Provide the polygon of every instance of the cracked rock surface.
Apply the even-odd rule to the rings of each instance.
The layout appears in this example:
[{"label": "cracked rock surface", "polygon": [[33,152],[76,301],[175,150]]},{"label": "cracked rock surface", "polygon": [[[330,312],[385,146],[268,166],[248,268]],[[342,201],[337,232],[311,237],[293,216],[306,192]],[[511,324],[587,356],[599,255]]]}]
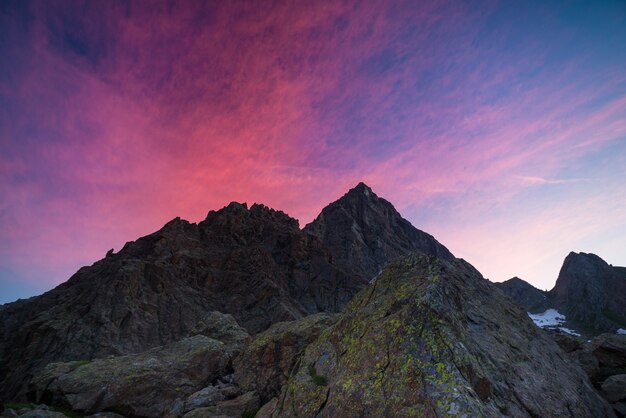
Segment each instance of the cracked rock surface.
[{"label": "cracked rock surface", "polygon": [[325,331],[307,348],[298,368],[278,396],[263,407],[257,416],[287,417],[292,416],[306,417],[411,416],[430,417],[451,416],[515,417],[614,416],[610,407],[593,389],[588,378],[544,332],[536,327],[521,308],[513,305],[471,266],[463,260],[445,260],[422,256],[413,256],[389,266],[375,282],[356,296],[337,323]]}]

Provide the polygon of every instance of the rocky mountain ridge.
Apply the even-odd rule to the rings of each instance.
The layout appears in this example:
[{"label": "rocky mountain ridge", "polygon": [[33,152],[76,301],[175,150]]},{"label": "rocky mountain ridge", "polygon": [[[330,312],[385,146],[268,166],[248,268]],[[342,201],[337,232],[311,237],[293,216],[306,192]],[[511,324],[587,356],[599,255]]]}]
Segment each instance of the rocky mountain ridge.
[{"label": "rocky mountain ridge", "polygon": [[[219,211],[210,211],[205,220],[197,224],[176,218],[154,233],[128,243],[117,253],[110,251],[105,258],[88,267],[83,267],[66,282],[40,296],[4,305],[0,308],[0,395],[6,399],[23,397],[32,374],[53,361],[82,360],[132,354],[180,340],[209,312],[218,311],[233,315],[243,328],[253,334],[268,328],[273,323],[300,318],[318,312],[337,312],[371,280],[373,271],[387,261],[414,251],[435,255],[447,250],[433,238],[411,226],[388,202],[378,198],[365,184],[360,184],[324,210],[331,213],[335,207],[353,208],[358,201],[358,212],[350,212],[350,221],[329,225],[322,216],[303,230],[299,229],[298,221],[279,211],[257,204],[250,206],[234,202]],[[388,233],[377,240],[343,239],[343,253],[323,242],[336,243],[335,237],[353,237],[353,231],[365,231],[365,237],[370,237],[369,229],[374,225]],[[350,262],[344,254],[361,254],[356,262]],[[389,232],[397,229],[401,226],[400,238]]]},{"label": "rocky mountain ridge", "polygon": [[471,417],[576,417],[613,416],[612,411],[592,387],[583,371],[570,361],[545,332],[534,326],[522,308],[507,303],[506,298],[465,261],[421,256],[413,256],[390,264],[375,282],[355,296],[337,323],[323,332],[308,348],[279,396],[262,408],[257,417],[353,417],[366,416],[415,417],[466,416]]},{"label": "rocky mountain ridge", "polygon": [[518,278],[514,278],[496,285],[530,313],[539,313],[551,308],[556,309],[566,317],[567,326],[575,329],[584,335],[591,336],[606,332],[613,332],[621,328],[626,329],[626,269],[610,265],[595,254],[571,252],[564,261],[553,289],[547,292],[535,288],[528,283]]},{"label": "rocky mountain ridge", "polygon": [[[560,417],[615,416],[610,406],[594,389],[578,361],[572,361],[548,334],[533,325],[528,316],[468,263],[455,257],[431,236],[414,228],[387,202],[362,183],[323,210],[316,220],[301,230],[295,218],[261,205],[231,204],[218,211],[212,211],[197,225],[176,218],[154,233],[130,243],[91,266],[80,269],[69,281],[40,296],[0,307],[0,394],[2,401],[27,399],[44,405],[7,410],[2,416],[45,417],[82,416],[116,418],[171,418],[415,416]],[[617,411],[622,399],[612,376],[608,390]]]}]

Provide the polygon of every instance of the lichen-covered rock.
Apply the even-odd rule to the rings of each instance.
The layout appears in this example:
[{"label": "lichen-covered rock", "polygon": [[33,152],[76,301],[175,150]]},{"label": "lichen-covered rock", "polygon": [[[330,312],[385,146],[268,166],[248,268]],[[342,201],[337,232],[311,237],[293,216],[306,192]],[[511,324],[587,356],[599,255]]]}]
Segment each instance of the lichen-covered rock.
[{"label": "lichen-covered rock", "polygon": [[466,262],[415,256],[393,264],[371,285],[355,297],[339,321],[320,335],[305,351],[298,368],[283,388],[275,408],[263,408],[257,416],[290,417],[351,417],[366,416],[439,417],[443,416],[520,417],[577,417],[614,416],[610,407],[593,389],[587,377],[544,332],[534,325],[523,310],[515,305]]},{"label": "lichen-covered rock", "polygon": [[222,342],[199,334],[162,347],[155,348],[139,354],[94,360],[90,362],[76,362],[48,365],[32,382],[32,395],[36,401],[70,406],[73,410],[86,413],[92,413],[105,410],[131,416],[152,417],[163,417],[177,399],[187,397],[226,373],[231,360]]},{"label": "lichen-covered rock", "polygon": [[190,331],[190,335],[203,335],[220,341],[224,343],[230,356],[234,357],[240,353],[246,343],[250,338],[249,334],[240,326],[232,315],[222,313],[217,311],[213,311],[202,317]]},{"label": "lichen-covered rock", "polygon": [[260,396],[262,402],[266,402],[280,393],[280,388],[285,384],[290,373],[299,357],[309,343],[316,339],[320,332],[336,322],[340,315],[320,313],[320,314],[311,315],[299,320],[278,323],[273,325],[267,330],[256,335],[254,339],[246,346],[243,352],[235,361],[235,380],[245,391],[256,391]]},{"label": "lichen-covered rock", "polygon": [[42,409],[36,409],[17,415],[21,418],[68,418],[67,415],[60,412],[53,411]]},{"label": "lichen-covered rock", "polygon": [[[222,377],[212,384],[190,395],[184,402],[183,411],[186,412],[196,409],[215,405],[222,401],[238,397],[242,393],[241,388],[233,383],[233,375],[231,374]],[[170,414],[175,416],[177,414]]]}]

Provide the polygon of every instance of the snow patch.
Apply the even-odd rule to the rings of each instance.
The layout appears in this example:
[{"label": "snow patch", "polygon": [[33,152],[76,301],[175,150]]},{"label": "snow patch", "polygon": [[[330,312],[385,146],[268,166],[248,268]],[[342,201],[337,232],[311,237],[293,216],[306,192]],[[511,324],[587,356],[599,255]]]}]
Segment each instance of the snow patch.
[{"label": "snow patch", "polygon": [[622,335],[626,335],[626,329],[621,328],[617,330],[616,333]]},{"label": "snow patch", "polygon": [[557,329],[565,333],[575,336],[580,336],[580,334],[571,329],[562,326],[566,321],[566,316],[553,309],[549,309],[542,313],[536,314],[527,313],[529,316],[538,327],[546,329]]}]

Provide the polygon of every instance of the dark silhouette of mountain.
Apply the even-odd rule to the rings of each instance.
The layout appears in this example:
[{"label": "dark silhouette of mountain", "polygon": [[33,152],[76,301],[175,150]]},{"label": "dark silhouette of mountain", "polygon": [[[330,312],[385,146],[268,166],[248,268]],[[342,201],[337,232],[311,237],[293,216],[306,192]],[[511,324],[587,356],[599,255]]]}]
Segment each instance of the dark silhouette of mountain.
[{"label": "dark silhouette of mountain", "polygon": [[554,288],[549,293],[555,306],[566,315],[568,319],[586,331],[596,333],[607,331],[614,331],[618,328],[626,328],[626,275],[623,267],[612,267],[599,257],[593,254],[571,252],[564,261]]},{"label": "dark silhouette of mountain", "polygon": [[340,199],[324,208],[318,217],[303,229],[320,238],[333,255],[335,263],[346,270],[352,270],[364,277],[374,278],[385,265],[396,258],[416,252],[438,256],[449,260],[454,258],[447,248],[438,242],[430,235],[415,228],[397,212],[391,203],[379,197],[364,183],[360,183]]},{"label": "dark silhouette of mountain", "polygon": [[495,284],[529,312],[534,313],[541,312],[553,307],[566,316],[569,327],[573,327],[586,335],[596,335],[606,332],[614,332],[620,328],[626,328],[626,267],[612,267],[595,254],[579,253],[572,252],[565,258],[554,288],[548,292],[544,292],[517,278],[501,283]]},{"label": "dark silhouette of mountain", "polygon": [[552,305],[547,293],[534,287],[518,277],[513,278],[500,283],[493,283],[499,288],[511,297],[528,312],[533,313],[538,313],[543,312],[551,307]]},{"label": "dark silhouette of mountain", "polygon": [[361,184],[324,209],[318,219],[303,230],[299,229],[298,221],[281,212],[256,204],[250,207],[234,202],[219,211],[211,211],[202,222],[195,224],[176,218],[154,233],[126,244],[117,254],[110,250],[105,258],[88,267],[83,267],[66,282],[43,295],[0,306],[0,395],[8,399],[22,397],[33,373],[53,361],[83,360],[114,355],[128,355],[180,340],[209,312],[217,311],[233,315],[240,325],[253,335],[279,321],[292,320],[317,312],[338,312],[389,261],[414,251],[451,258],[451,254],[431,236],[416,229],[400,216],[389,202],[379,198],[365,184]]}]

